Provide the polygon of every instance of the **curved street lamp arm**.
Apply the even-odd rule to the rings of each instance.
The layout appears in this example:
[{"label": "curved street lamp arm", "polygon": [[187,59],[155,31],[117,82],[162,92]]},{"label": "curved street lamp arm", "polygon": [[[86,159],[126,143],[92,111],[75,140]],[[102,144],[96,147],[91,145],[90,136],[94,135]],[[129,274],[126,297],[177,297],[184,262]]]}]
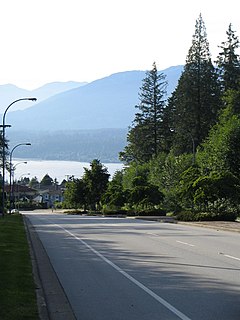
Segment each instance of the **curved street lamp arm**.
[{"label": "curved street lamp arm", "polygon": [[22,98],[18,99],[14,101],[9,105],[8,106],[5,110],[3,116],[3,127],[5,124],[5,120],[6,114],[8,110],[11,106],[17,102],[25,100],[36,101],[37,101],[37,98]]}]

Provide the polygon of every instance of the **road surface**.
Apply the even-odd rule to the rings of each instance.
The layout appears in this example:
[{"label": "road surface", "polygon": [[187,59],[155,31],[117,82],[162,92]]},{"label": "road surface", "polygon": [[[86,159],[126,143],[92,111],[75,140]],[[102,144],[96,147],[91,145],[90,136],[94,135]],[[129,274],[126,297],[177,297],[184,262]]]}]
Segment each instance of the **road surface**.
[{"label": "road surface", "polygon": [[24,213],[34,226],[47,253],[64,290],[70,302],[77,319],[84,320],[171,320],[179,319],[188,320],[240,320],[240,234],[182,225],[143,221],[132,219],[93,217],[56,214],[46,214]]}]

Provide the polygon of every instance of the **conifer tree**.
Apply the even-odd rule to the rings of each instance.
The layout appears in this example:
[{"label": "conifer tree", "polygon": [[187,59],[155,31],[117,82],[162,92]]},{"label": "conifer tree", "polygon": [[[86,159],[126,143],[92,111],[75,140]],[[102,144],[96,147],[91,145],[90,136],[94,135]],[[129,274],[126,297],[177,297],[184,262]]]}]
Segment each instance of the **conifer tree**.
[{"label": "conifer tree", "polygon": [[163,116],[163,112],[166,102],[165,98],[167,82],[166,82],[164,73],[158,73],[156,63],[153,63],[153,67],[151,71],[146,71],[146,76],[143,80],[139,95],[140,103],[135,107],[139,110],[136,114],[133,124],[128,133],[127,139],[128,143],[123,152],[120,153],[120,157],[123,161],[128,162],[134,161],[143,162],[147,161],[164,149],[164,135]]},{"label": "conifer tree", "polygon": [[238,90],[240,87],[239,83],[240,79],[240,64],[239,55],[235,52],[239,47],[239,40],[235,33],[232,29],[232,25],[230,24],[226,33],[227,35],[227,41],[221,43],[221,46],[219,46],[222,50],[219,54],[216,62],[218,67],[218,70],[220,77],[223,91],[232,90]]},{"label": "conifer tree", "polygon": [[216,71],[212,63],[209,48],[209,44],[207,38],[206,28],[201,14],[196,22],[195,29],[195,33],[193,36],[192,43],[187,56],[184,70],[179,80],[178,85],[170,98],[166,112],[171,115],[172,129],[174,133],[174,151],[179,154],[186,152],[195,152],[197,147],[207,135],[210,128],[216,121],[218,111],[221,106],[220,97],[220,87]]},{"label": "conifer tree", "polygon": [[42,179],[40,183],[42,186],[49,186],[53,185],[53,180],[47,173]]}]

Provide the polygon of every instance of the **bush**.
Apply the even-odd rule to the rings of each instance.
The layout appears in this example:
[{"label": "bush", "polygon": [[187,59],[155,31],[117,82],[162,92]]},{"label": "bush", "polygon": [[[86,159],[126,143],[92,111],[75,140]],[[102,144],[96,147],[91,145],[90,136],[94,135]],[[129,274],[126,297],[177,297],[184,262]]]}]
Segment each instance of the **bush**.
[{"label": "bush", "polygon": [[79,209],[71,209],[73,210],[68,210],[63,213],[65,213],[71,215],[80,215],[87,214],[87,212]]},{"label": "bush", "polygon": [[28,202],[24,201],[20,201],[15,203],[16,208],[19,208],[20,212],[22,210],[26,211],[30,211],[38,209],[42,209],[43,207],[44,206],[40,203]]},{"label": "bush", "polygon": [[107,216],[110,215],[122,215],[127,216],[128,214],[128,210],[121,209],[117,210],[112,210],[104,209],[103,212],[103,214]]},{"label": "bush", "polygon": [[207,221],[235,221],[237,218],[238,214],[235,212],[221,212],[219,213],[215,213],[209,214],[207,215],[207,219],[210,219]]},{"label": "bush", "polygon": [[105,209],[103,212],[104,215],[113,216],[121,215],[124,216],[166,216],[166,211],[161,209],[155,209],[137,210],[129,210],[125,209],[113,210],[109,210]]},{"label": "bush", "polygon": [[238,214],[235,212],[199,212],[187,211],[183,211],[176,214],[176,216],[177,220],[182,221],[235,221],[237,218]]},{"label": "bush", "polygon": [[135,211],[136,215],[141,216],[166,216],[166,211],[162,209],[147,209],[149,210],[145,210]]}]

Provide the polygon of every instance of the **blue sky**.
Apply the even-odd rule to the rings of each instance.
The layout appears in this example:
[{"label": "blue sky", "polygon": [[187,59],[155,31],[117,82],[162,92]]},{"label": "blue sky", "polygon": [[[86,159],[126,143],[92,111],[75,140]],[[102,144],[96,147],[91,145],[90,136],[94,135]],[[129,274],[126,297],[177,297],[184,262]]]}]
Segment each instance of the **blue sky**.
[{"label": "blue sky", "polygon": [[213,60],[215,59],[219,51],[218,46],[221,42],[226,40],[226,31],[230,22],[240,37],[239,0],[227,0],[226,7],[216,0],[204,0],[200,1],[188,0],[170,0],[166,1],[154,0],[0,0],[0,20],[1,40],[0,63],[0,84],[11,83],[23,88],[32,89],[49,82],[60,81],[92,81],[116,72],[131,70],[146,70],[152,68],[152,64],[155,60],[159,70],[175,65],[184,64],[186,56],[192,40],[196,20],[201,12],[205,22]]}]

